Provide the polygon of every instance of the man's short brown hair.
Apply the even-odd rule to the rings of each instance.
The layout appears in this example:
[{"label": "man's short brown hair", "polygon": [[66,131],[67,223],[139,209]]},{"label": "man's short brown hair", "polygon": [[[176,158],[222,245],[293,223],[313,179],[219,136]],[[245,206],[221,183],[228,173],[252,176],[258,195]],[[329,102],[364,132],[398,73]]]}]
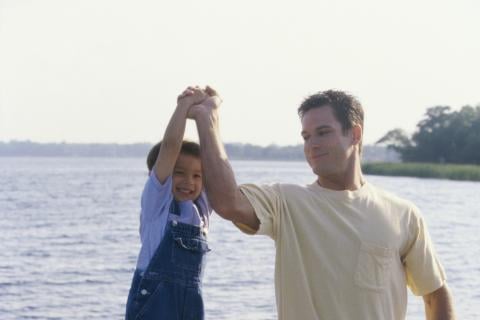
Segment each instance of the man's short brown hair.
[{"label": "man's short brown hair", "polygon": [[[302,119],[306,112],[314,108],[318,108],[327,106],[331,107],[336,118],[340,123],[344,134],[355,125],[359,125],[363,132],[364,116],[363,108],[357,98],[352,95],[342,91],[330,90],[324,91],[318,92],[306,98],[302,103],[298,109],[298,114]],[[360,152],[362,147],[362,142],[360,142]]]}]

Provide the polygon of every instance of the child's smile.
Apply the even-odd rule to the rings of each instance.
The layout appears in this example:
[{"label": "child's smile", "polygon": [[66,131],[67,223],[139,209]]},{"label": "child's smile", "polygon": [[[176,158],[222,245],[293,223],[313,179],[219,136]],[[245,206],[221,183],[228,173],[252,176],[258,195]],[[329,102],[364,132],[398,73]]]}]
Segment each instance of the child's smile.
[{"label": "child's smile", "polygon": [[201,162],[199,158],[190,155],[180,154],[176,162],[173,174],[173,189],[172,191],[174,196],[177,201],[194,200],[198,198],[202,190],[202,179]]}]

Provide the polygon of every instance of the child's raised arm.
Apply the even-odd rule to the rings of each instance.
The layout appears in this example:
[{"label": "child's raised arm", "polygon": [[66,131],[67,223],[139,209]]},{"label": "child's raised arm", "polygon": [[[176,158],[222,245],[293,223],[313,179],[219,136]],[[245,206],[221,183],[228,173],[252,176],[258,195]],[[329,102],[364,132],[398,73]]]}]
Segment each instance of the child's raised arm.
[{"label": "child's raised arm", "polygon": [[177,98],[177,106],[171,118],[165,131],[158,156],[154,166],[154,170],[159,181],[163,184],[172,173],[178,156],[180,151],[184,135],[188,110],[192,105],[197,104],[204,100],[207,96],[205,92],[197,87],[189,87]]}]

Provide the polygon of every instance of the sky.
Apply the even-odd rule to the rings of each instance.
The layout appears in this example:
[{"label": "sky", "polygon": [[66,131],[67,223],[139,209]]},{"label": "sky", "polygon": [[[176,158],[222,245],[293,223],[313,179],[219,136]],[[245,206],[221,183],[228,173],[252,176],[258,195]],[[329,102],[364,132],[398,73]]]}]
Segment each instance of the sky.
[{"label": "sky", "polygon": [[[365,111],[364,144],[372,144],[394,127],[412,133],[428,107],[445,104],[456,110],[465,105],[480,104],[480,18],[480,2],[475,0],[440,1],[379,1],[375,0],[349,1],[216,0],[188,1],[58,0],[28,1],[24,0],[0,1],[0,141],[27,140],[39,142],[106,143],[156,142],[161,139],[168,121],[176,106],[176,97],[189,85],[210,85],[218,90],[224,101],[220,110],[220,125],[223,141],[263,145],[291,145],[301,143],[301,126],[295,110],[305,97],[318,91],[330,89],[345,90],[355,95],[363,104]],[[185,138],[196,140],[195,124],[189,120]]]}]

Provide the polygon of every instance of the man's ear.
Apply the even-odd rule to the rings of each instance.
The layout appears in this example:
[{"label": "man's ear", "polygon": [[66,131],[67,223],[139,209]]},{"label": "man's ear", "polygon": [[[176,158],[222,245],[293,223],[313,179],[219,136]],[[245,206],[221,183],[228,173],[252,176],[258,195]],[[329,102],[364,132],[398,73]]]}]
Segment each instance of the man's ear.
[{"label": "man's ear", "polygon": [[352,143],[356,145],[359,145],[362,140],[363,136],[363,131],[361,126],[357,124],[353,125],[353,126],[351,130],[352,134]]}]

